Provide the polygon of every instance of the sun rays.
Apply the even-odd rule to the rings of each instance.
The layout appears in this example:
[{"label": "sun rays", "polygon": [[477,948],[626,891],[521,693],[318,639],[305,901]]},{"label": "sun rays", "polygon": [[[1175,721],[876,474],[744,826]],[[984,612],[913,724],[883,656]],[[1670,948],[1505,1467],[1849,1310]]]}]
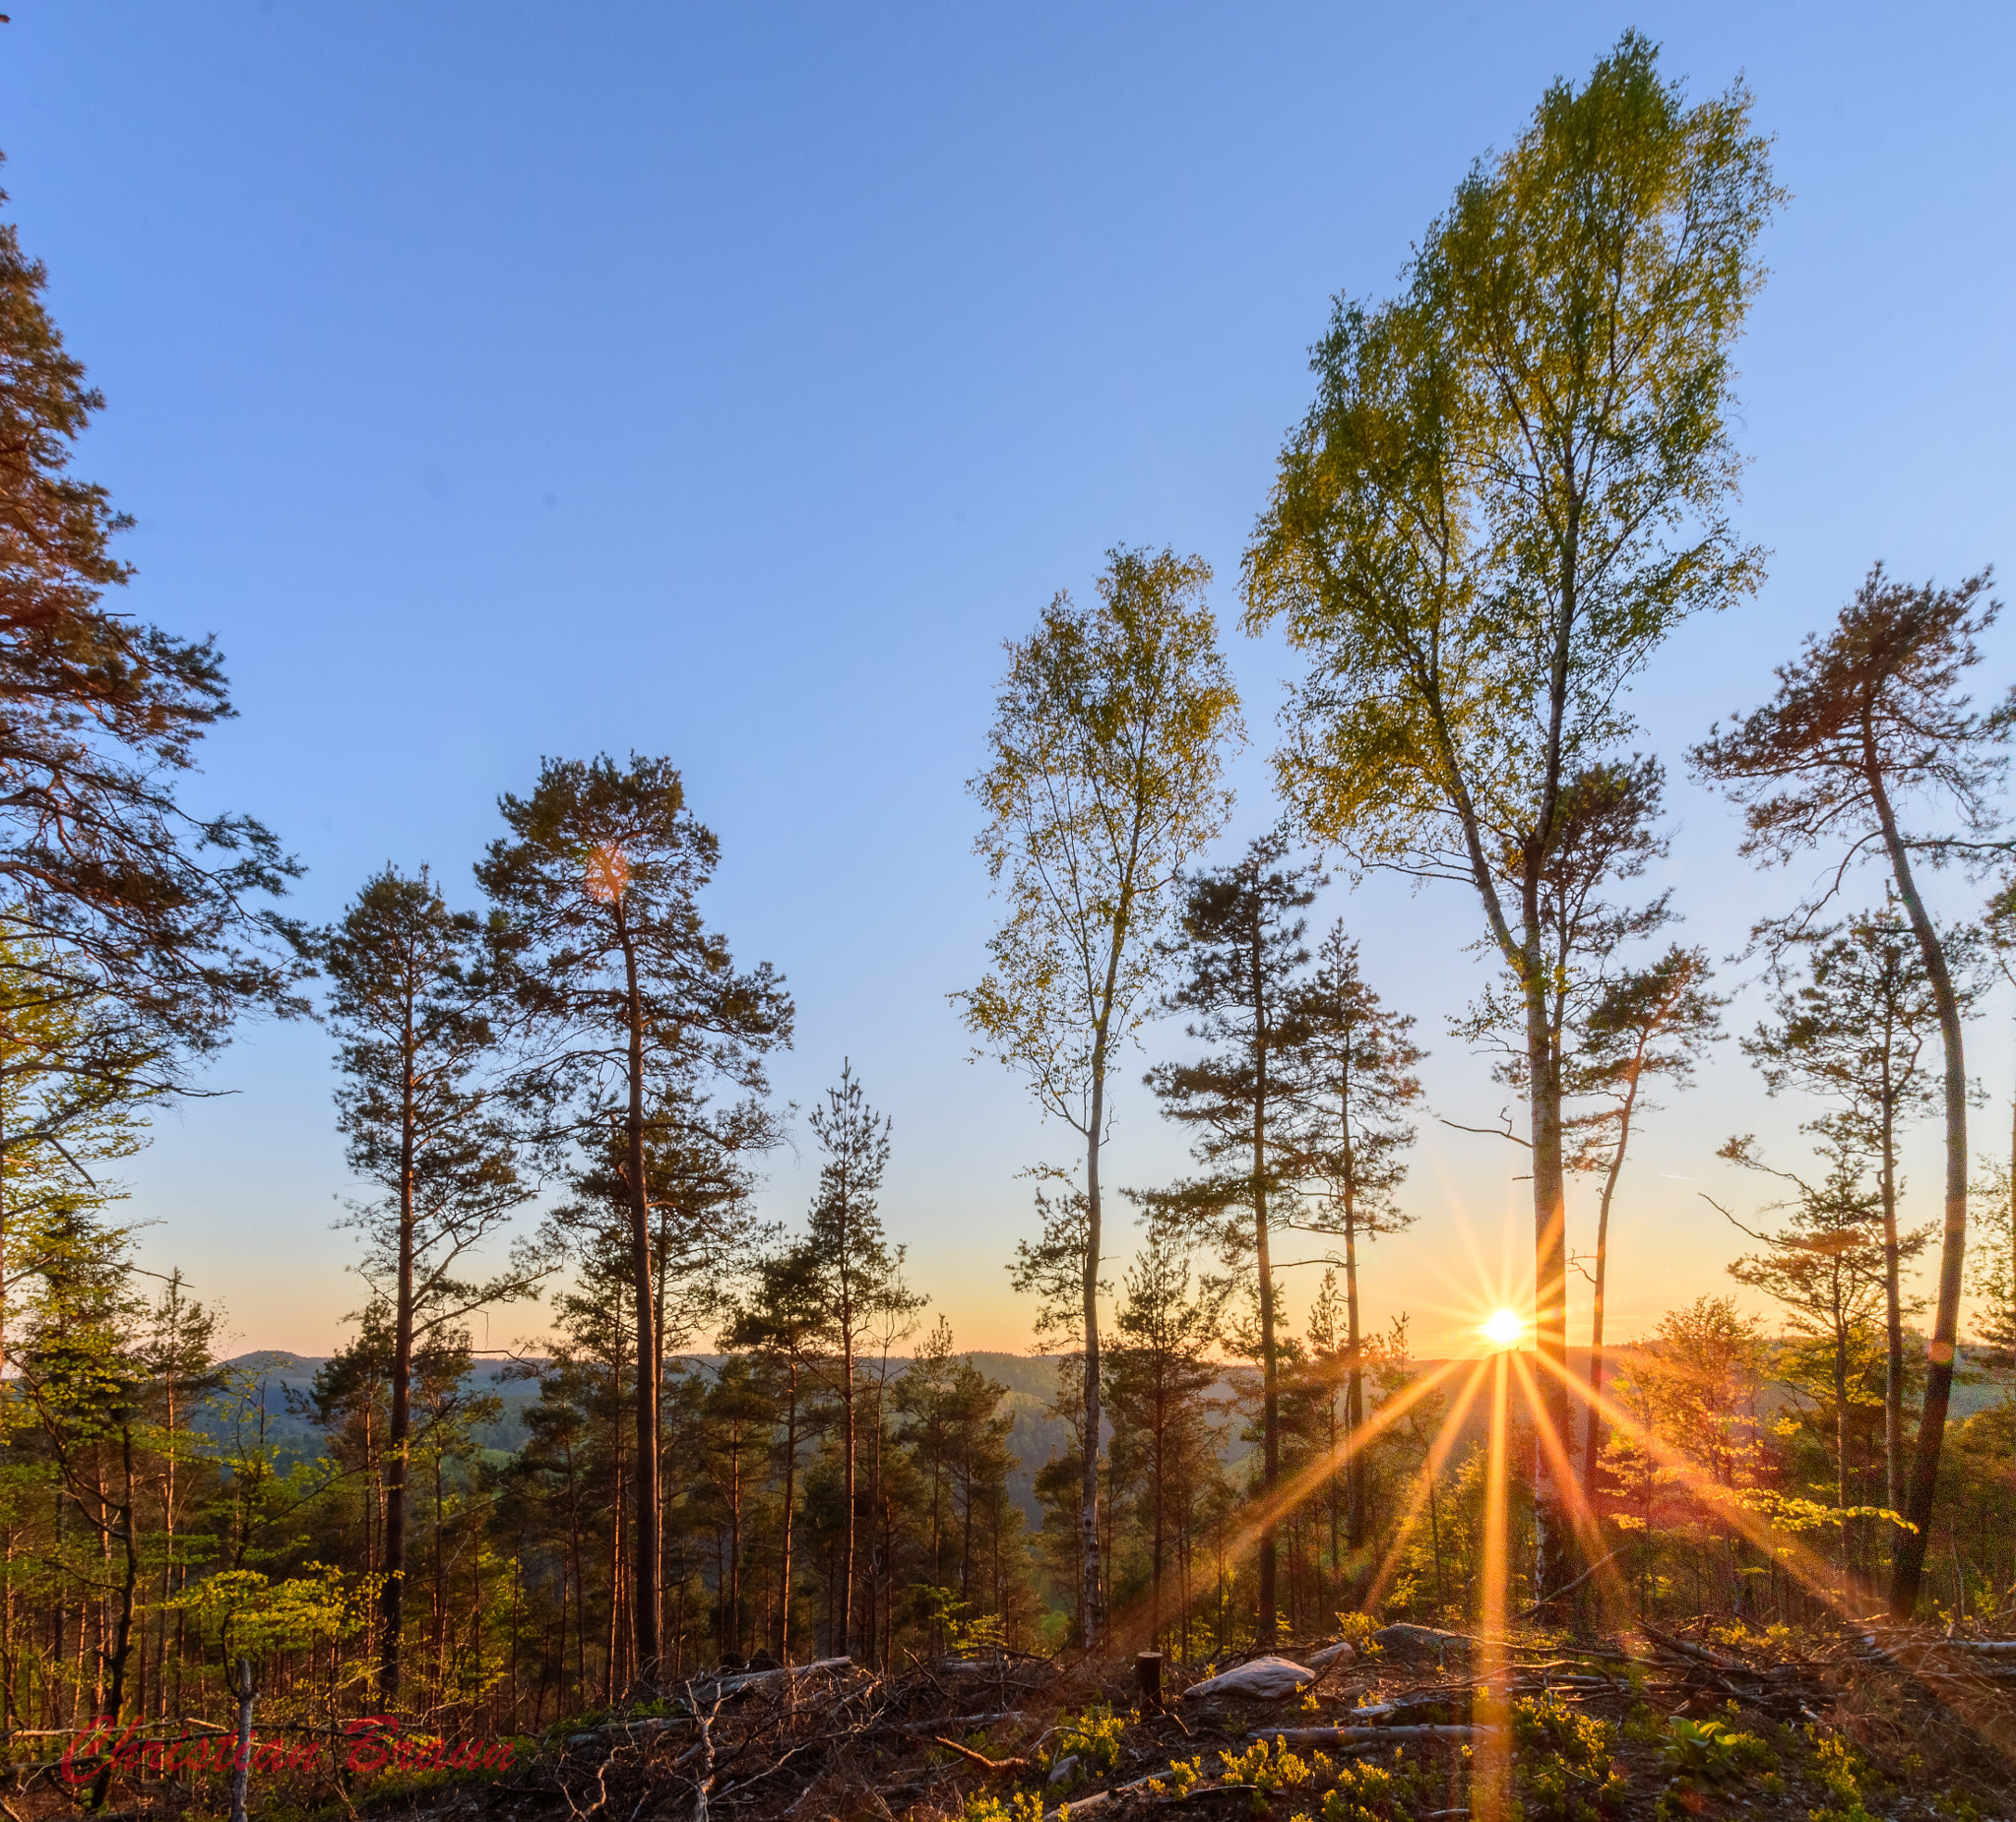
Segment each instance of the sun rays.
[{"label": "sun rays", "polygon": [[[1360,1603],[1368,1612],[1381,1605],[1433,1523],[1438,1609],[1483,1641],[1478,1671],[1484,1685],[1502,1686],[1509,1635],[1526,1618],[1565,1621],[1592,1595],[1609,1612],[1630,1610],[1632,1591],[1622,1549],[1606,1549],[1606,1519],[1613,1517],[1618,1496],[1587,1474],[1580,1453],[1591,1394],[1584,1376],[1533,1349],[1531,1282],[1520,1284],[1509,1268],[1490,1273],[1466,1229],[1470,1284],[1460,1282],[1462,1253],[1442,1272],[1449,1295],[1428,1311],[1476,1350],[1425,1368],[1371,1408],[1356,1428],[1282,1475],[1271,1492],[1257,1488],[1226,1549],[1232,1560],[1251,1549],[1265,1528],[1280,1524],[1362,1454],[1407,1425],[1409,1471],[1398,1521],[1369,1569]],[[1814,1549],[1660,1435],[1607,1386],[1593,1401],[1605,1426],[1642,1454],[1665,1488],[1686,1496],[1803,1590],[1839,1613],[1849,1610],[1838,1570]],[[1514,1601],[1533,1586],[1537,1566],[1523,1557],[1514,1537],[1527,1523],[1515,1495],[1538,1473],[1553,1490],[1581,1573],[1547,1602]],[[1459,1515],[1444,1477],[1465,1445],[1480,1452],[1460,1552],[1451,1543]],[[1502,1817],[1509,1788],[1486,1755],[1480,1760],[1479,1818]],[[1145,1644],[1155,1625],[1144,1602],[1110,1616],[1114,1639]],[[1565,1390],[1567,1434],[1561,1432],[1560,1399],[1544,1396],[1549,1385]]]}]

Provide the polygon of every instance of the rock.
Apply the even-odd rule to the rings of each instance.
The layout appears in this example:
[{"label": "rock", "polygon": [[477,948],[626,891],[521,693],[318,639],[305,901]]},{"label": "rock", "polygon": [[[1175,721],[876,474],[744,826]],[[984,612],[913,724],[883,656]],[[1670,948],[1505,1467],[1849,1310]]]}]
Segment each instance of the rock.
[{"label": "rock", "polygon": [[1322,1671],[1337,1664],[1349,1665],[1355,1662],[1357,1654],[1350,1642],[1342,1642],[1323,1648],[1309,1657],[1308,1664],[1313,1670]]},{"label": "rock", "polygon": [[1425,1656],[1431,1654],[1444,1661],[1451,1656],[1460,1657],[1468,1653],[1474,1641],[1468,1636],[1430,1627],[1401,1623],[1382,1627],[1372,1635],[1373,1641],[1389,1652],[1404,1656]]},{"label": "rock", "polygon": [[1257,1659],[1188,1687],[1182,1692],[1185,1699],[1216,1698],[1222,1700],[1277,1701],[1295,1694],[1296,1690],[1313,1679],[1314,1670],[1281,1657],[1271,1656]]},{"label": "rock", "polygon": [[1058,1760],[1049,1774],[1048,1784],[1054,1786],[1069,1783],[1076,1777],[1080,1761],[1078,1755],[1073,1754]]}]

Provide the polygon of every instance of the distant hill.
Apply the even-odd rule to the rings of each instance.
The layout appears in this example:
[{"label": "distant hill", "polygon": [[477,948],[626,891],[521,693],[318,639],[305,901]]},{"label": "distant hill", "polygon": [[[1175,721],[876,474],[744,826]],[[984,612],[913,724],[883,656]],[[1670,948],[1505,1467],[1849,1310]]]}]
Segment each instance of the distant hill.
[{"label": "distant hill", "polygon": [[[320,1457],[326,1446],[321,1430],[311,1419],[309,1397],[316,1374],[331,1356],[306,1356],[279,1351],[258,1351],[226,1361],[232,1384],[211,1401],[193,1422],[196,1429],[220,1443],[264,1444],[280,1451],[283,1466]],[[521,1413],[539,1396],[536,1380],[502,1378],[503,1363],[479,1362],[470,1376],[470,1384],[497,1397],[505,1408],[498,1418],[475,1429],[476,1442],[485,1449],[511,1455],[522,1446],[526,1435]]]},{"label": "distant hill", "polygon": [[[220,1443],[264,1444],[279,1451],[283,1465],[319,1458],[326,1444],[307,1414],[314,1377],[330,1356],[301,1355],[279,1351],[260,1351],[226,1361],[234,1376],[231,1388],[209,1402],[194,1426]],[[1070,1448],[1071,1426],[1050,1412],[1057,1392],[1058,1356],[976,1351],[970,1357],[978,1369],[1007,1388],[1002,1407],[1014,1419],[1007,1442],[1017,1464],[1010,1476],[1010,1493],[1033,1529],[1041,1522],[1033,1484],[1039,1469]],[[498,1455],[515,1454],[527,1438],[522,1413],[539,1397],[537,1379],[504,1376],[504,1363],[484,1361],[474,1367],[469,1381],[499,1399],[503,1412],[475,1433],[481,1447]],[[1456,1461],[1489,1433],[1488,1391],[1481,1388],[1463,1424],[1450,1459]],[[1954,1385],[1952,1414],[1958,1419],[2000,1402],[2001,1388],[1963,1380]],[[1228,1439],[1228,1463],[1236,1470],[1255,1446],[1235,1434]],[[1588,1349],[1570,1349],[1569,1369],[1577,1379],[1587,1378]],[[1633,1349],[1628,1344],[1610,1351],[1611,1373],[1627,1368]],[[1511,1399],[1515,1418],[1527,1414],[1515,1375]],[[691,1365],[716,1367],[722,1355],[685,1356]],[[1226,1400],[1233,1389],[1229,1378],[1213,1388],[1213,1397]],[[1469,1376],[1459,1370],[1448,1382],[1453,1399]],[[1417,1370],[1431,1373],[1445,1362],[1417,1361]],[[1767,1410],[1784,1401],[1782,1390],[1775,1400],[1767,1393]],[[1218,1420],[1228,1428],[1239,1420],[1228,1414]]]}]

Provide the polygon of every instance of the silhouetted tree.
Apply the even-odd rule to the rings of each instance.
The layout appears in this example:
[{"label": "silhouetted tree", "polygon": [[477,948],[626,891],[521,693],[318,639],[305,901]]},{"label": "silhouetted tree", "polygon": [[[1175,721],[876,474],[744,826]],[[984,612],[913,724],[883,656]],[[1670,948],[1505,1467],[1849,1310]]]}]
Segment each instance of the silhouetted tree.
[{"label": "silhouetted tree", "polygon": [[1425,1053],[1411,1040],[1415,1018],[1390,1011],[1361,974],[1356,942],[1348,939],[1340,918],[1322,944],[1315,975],[1295,991],[1299,1042],[1285,1084],[1293,1106],[1295,1167],[1318,1188],[1302,1220],[1311,1230],[1339,1235],[1344,1241],[1347,1432],[1354,1442],[1346,1468],[1350,1544],[1354,1550],[1366,1543],[1365,1462],[1356,1443],[1366,1415],[1358,1243],[1412,1225],[1394,1199],[1407,1171],[1402,1156],[1416,1136],[1407,1114],[1421,1094],[1414,1069]]},{"label": "silhouetted tree", "polygon": [[1284,867],[1288,841],[1278,830],[1255,841],[1239,863],[1192,876],[1185,889],[1169,953],[1179,975],[1164,1002],[1167,1009],[1194,1015],[1185,1035],[1219,1048],[1196,1062],[1160,1064],[1145,1078],[1169,1115],[1199,1131],[1193,1154],[1218,1169],[1213,1179],[1180,1193],[1168,1208],[1189,1200],[1206,1209],[1241,1208],[1222,1228],[1228,1263],[1250,1256],[1256,1292],[1262,1388],[1262,1503],[1258,1548],[1258,1637],[1272,1643],[1276,1628],[1277,1500],[1281,1461],[1280,1382],[1270,1199],[1294,1202],[1293,1135],[1279,1126],[1289,1099],[1292,1057],[1303,1037],[1295,976],[1309,959],[1300,911],[1312,902],[1319,875],[1313,867]]},{"label": "silhouetted tree", "polygon": [[[1989,792],[2003,775],[2007,710],[1977,716],[1959,687],[1963,673],[1980,660],[1976,640],[1997,615],[1984,573],[1950,590],[1891,583],[1877,564],[1827,634],[1810,637],[1799,659],[1778,669],[1779,689],[1768,704],[1712,734],[1690,755],[1699,774],[1722,785],[1747,811],[1744,852],[1783,862],[1815,846],[1837,848],[1836,881],[1866,848],[1880,848],[1920,950],[1942,1033],[1946,1160],[1943,1232],[1923,1407],[1904,1510],[1914,1528],[1898,1540],[1890,1592],[1891,1611],[1902,1619],[1917,1608],[1955,1364],[1965,1250],[1969,1165],[1961,994],[1946,948],[1920,892],[1911,856],[1963,857],[2007,849],[1990,839],[1996,820]],[[1914,799],[1950,805],[1960,828],[1943,833],[1912,832],[1902,818]]]}]

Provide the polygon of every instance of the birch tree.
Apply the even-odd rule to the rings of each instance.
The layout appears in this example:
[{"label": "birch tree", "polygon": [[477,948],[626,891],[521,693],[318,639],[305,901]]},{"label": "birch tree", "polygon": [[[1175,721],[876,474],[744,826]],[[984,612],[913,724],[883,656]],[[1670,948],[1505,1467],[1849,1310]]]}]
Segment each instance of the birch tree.
[{"label": "birch tree", "polygon": [[1081,1591],[1085,1645],[1097,1637],[1100,1603],[1098,1467],[1101,1385],[1098,1300],[1102,1210],[1100,1160],[1112,1112],[1106,1089],[1116,1057],[1150,1012],[1165,964],[1157,949],[1182,868],[1224,825],[1231,799],[1221,779],[1226,748],[1243,739],[1235,690],[1218,648],[1216,621],[1203,599],[1210,566],[1168,551],[1113,549],[1088,608],[1059,593],[1028,639],[1013,642],[989,738],[989,764],[969,785],[988,817],[976,846],[1009,909],[988,946],[991,965],[977,987],[954,997],[980,1045],[1023,1075],[1042,1110],[1076,1132],[1084,1147],[1085,1246],[1081,1266],[1086,1442],[1080,1514]]},{"label": "birch tree", "polygon": [[[1279,623],[1309,661],[1276,764],[1282,788],[1314,838],[1342,844],[1361,865],[1461,882],[1477,894],[1486,939],[1520,996],[1527,1044],[1536,1259],[1536,1330],[1547,1423],[1566,1436],[1564,1130],[1548,1015],[1543,889],[1573,779],[1627,741],[1632,725],[1623,694],[1675,624],[1743,598],[1759,582],[1760,556],[1737,541],[1728,516],[1741,466],[1732,441],[1732,346],[1761,277],[1754,242],[1778,196],[1742,87],[1690,106],[1645,37],[1628,31],[1580,88],[1557,81],[1510,151],[1466,178],[1447,213],[1430,225],[1392,302],[1340,301],[1314,360],[1319,396],[1282,452],[1275,486],[1244,560],[1249,631]],[[1538,1450],[1538,1592],[1544,1600],[1565,1581],[1564,1497]]]}]

